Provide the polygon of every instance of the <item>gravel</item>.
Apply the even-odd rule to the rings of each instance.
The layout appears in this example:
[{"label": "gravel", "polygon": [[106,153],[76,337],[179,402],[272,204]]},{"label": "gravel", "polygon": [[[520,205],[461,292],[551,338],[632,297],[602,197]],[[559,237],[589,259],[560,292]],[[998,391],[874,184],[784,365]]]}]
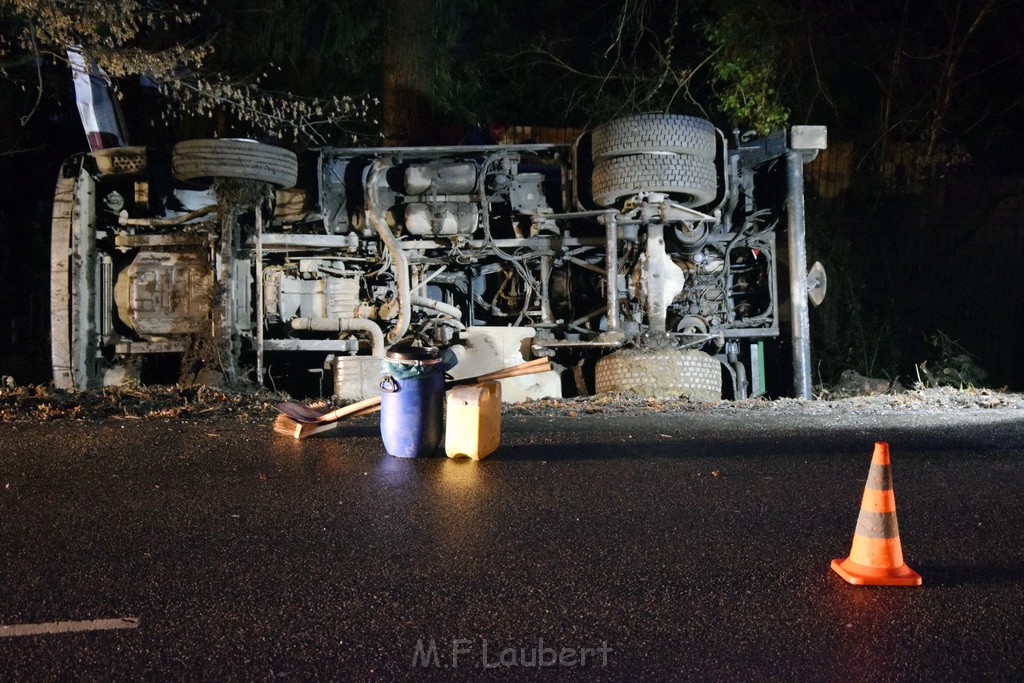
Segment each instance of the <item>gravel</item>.
[{"label": "gravel", "polygon": [[707,403],[697,403],[681,400],[647,399],[630,395],[616,394],[567,399],[549,399],[530,401],[506,407],[506,415],[538,415],[653,412],[651,413],[695,413],[737,415],[749,413],[784,415],[887,415],[912,413],[921,414],[958,414],[991,411],[995,409],[1024,409],[1024,394],[1000,392],[988,389],[958,389],[941,387],[867,396],[855,396],[822,400],[805,400],[786,398],[771,400],[757,398],[738,401],[723,401]]}]

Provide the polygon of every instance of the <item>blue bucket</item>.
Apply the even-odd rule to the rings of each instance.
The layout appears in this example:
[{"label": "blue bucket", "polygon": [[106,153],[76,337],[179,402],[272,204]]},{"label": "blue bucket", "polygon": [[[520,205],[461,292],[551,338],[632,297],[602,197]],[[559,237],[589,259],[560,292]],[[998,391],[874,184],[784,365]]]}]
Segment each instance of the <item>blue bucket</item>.
[{"label": "blue bucket", "polygon": [[431,454],[438,449],[443,433],[443,421],[445,377],[437,349],[396,345],[386,353],[385,375],[381,382],[381,434],[385,449],[392,456],[408,458]]}]

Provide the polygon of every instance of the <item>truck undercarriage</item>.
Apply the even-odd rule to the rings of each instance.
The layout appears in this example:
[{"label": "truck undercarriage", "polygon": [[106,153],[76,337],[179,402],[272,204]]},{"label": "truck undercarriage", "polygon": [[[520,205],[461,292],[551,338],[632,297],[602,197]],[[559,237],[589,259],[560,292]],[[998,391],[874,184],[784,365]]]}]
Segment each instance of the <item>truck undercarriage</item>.
[{"label": "truck undercarriage", "polygon": [[[624,391],[716,401],[725,392],[736,398],[765,393],[762,341],[780,336],[782,308],[791,309],[796,394],[807,392],[806,277],[801,166],[825,145],[823,127],[798,127],[763,138],[731,141],[701,118],[646,114],[610,122],[568,145],[351,149],[327,148],[300,153],[245,140],[198,140],[179,143],[171,153],[128,147],[95,152],[68,160],[58,181],[54,211],[51,296],[54,380],[62,388],[88,388],[135,378],[154,357],[174,367],[180,381],[273,381],[273,368],[290,367],[330,373],[336,397],[354,400],[373,391],[378,363],[386,348],[402,340],[457,350],[466,373],[510,354],[551,356],[567,374],[595,364],[593,387],[577,380],[578,391]],[[563,381],[556,377],[532,390],[534,395],[559,395]],[[779,298],[780,282],[789,279],[790,305]]]}]

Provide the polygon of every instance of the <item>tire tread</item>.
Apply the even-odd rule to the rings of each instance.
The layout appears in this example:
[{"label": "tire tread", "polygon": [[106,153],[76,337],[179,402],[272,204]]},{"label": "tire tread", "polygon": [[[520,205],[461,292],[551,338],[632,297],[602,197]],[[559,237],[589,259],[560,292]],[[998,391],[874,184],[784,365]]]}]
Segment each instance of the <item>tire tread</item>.
[{"label": "tire tread", "polygon": [[601,206],[612,206],[622,199],[641,192],[663,192],[673,195],[680,195],[680,203],[689,206],[699,206],[711,202],[717,194],[717,175],[714,162],[688,155],[668,154],[640,154],[606,159],[595,165],[592,176],[592,193],[594,201]]},{"label": "tire tread", "polygon": [[602,159],[651,152],[670,152],[689,155],[713,161],[716,155],[717,137],[713,124],[705,119],[682,115],[652,114],[642,114],[609,121],[593,130],[591,156],[595,162]]},{"label": "tire tread", "polygon": [[709,354],[694,350],[665,349],[657,351],[630,350],[613,353],[599,360],[595,369],[595,388],[598,393],[621,392],[656,398],[684,398],[694,401],[705,402],[722,400],[722,374],[721,363]]},{"label": "tire tread", "polygon": [[266,182],[283,189],[294,186],[297,179],[297,156],[289,150],[244,140],[222,139],[186,140],[175,145],[172,164],[174,176],[182,180],[191,181],[217,177],[234,178]]}]

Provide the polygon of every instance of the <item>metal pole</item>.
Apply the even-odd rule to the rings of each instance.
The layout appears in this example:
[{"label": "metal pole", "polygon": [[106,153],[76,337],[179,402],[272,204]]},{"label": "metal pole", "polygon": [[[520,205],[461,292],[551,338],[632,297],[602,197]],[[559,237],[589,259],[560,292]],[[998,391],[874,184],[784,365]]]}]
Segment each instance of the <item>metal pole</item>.
[{"label": "metal pole", "polygon": [[542,322],[546,324],[553,324],[555,320],[550,301],[550,280],[552,272],[552,257],[546,255],[541,258],[541,272],[540,293],[542,317]]},{"label": "metal pole", "polygon": [[811,387],[809,309],[806,278],[807,274],[806,234],[804,203],[803,157],[797,152],[788,152],[787,157],[788,194],[786,201],[786,212],[788,216],[788,234],[791,312],[794,376],[794,388],[798,398],[808,399],[812,398]]},{"label": "metal pole", "polygon": [[255,209],[255,218],[256,226],[255,244],[256,326],[256,366],[257,382],[262,386],[264,378],[264,294],[263,271],[263,247],[262,243],[263,227],[262,207],[258,204]]},{"label": "metal pole", "polygon": [[228,384],[234,382],[237,376],[238,360],[238,348],[234,333],[237,304],[237,287],[234,281],[235,263],[238,247],[238,224],[236,211],[232,209],[225,212],[222,217],[219,256],[219,281],[224,290],[220,311],[220,327],[215,337],[227,357],[220,357],[221,368]]},{"label": "metal pole", "polygon": [[619,306],[619,294],[617,289],[618,269],[618,227],[614,216],[608,215],[605,220],[606,225],[607,311],[607,332],[612,333],[617,333],[620,327]]},{"label": "metal pole", "polygon": [[652,338],[664,336],[667,330],[666,325],[666,311],[668,303],[665,290],[666,269],[665,262],[664,225],[660,223],[653,223],[648,226],[646,248],[647,262],[646,266],[647,290],[647,299],[646,304],[649,328],[648,333]]}]

